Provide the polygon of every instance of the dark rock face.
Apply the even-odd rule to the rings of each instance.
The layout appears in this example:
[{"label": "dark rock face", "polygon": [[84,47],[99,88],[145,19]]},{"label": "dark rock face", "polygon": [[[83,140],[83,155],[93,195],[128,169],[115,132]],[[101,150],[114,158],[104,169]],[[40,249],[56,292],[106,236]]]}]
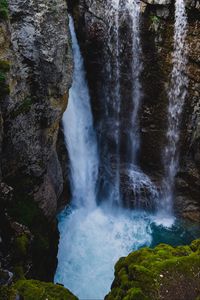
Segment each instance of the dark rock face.
[{"label": "dark rock face", "polygon": [[[56,214],[60,208],[60,200],[62,196],[66,179],[59,160],[58,134],[62,115],[67,106],[68,92],[71,85],[73,64],[68,25],[67,2],[63,0],[54,1],[50,0],[33,1],[9,0],[9,18],[0,19],[0,69],[1,73],[0,134],[0,146],[1,162],[0,181],[2,182],[0,191],[2,207],[0,233],[2,240],[0,244],[0,258],[2,262],[2,267],[11,270],[16,278],[20,278],[24,276],[48,280],[52,280],[55,271],[58,239],[58,234],[56,220]],[[5,64],[9,64],[9,69],[5,69]],[[22,230],[17,230],[20,225]],[[3,233],[7,231],[7,236]]]},{"label": "dark rock face", "polygon": [[[54,217],[57,210],[57,200],[62,193],[63,185],[63,180],[61,167],[59,163],[56,151],[56,145],[59,126],[60,121],[67,104],[68,90],[71,84],[72,62],[67,19],[67,8],[64,1],[57,1],[56,5],[54,1],[17,1],[9,1],[11,22],[10,24],[11,42],[10,61],[11,65],[9,86],[10,84],[10,97],[3,102],[2,107],[4,118],[4,138],[3,147],[2,170],[4,179],[13,185],[17,184],[27,194],[31,193],[47,217]],[[31,187],[28,182],[35,181]]]},{"label": "dark rock face", "polygon": [[[143,93],[142,98],[142,106],[139,112],[141,141],[139,163],[143,171],[149,175],[159,185],[162,180],[163,174],[162,152],[166,143],[167,113],[168,99],[167,92],[172,66],[173,37],[174,27],[174,1],[141,1],[142,14],[141,19],[141,35],[143,68],[141,79]],[[180,215],[199,221],[200,217],[199,187],[200,183],[199,146],[199,41],[200,16],[199,1],[187,1],[188,25],[188,43],[189,47],[188,64],[188,76],[190,80],[189,89],[184,109],[181,130],[180,153],[180,169],[177,175],[176,186],[175,210]],[[113,58],[114,49],[112,39],[112,29],[106,12],[109,6],[108,2],[80,0],[75,2],[69,1],[70,7],[74,16],[79,39],[84,56],[98,135],[101,142],[101,135],[104,141],[108,140],[112,150],[112,138],[106,130],[108,124],[100,125],[100,120],[105,113],[106,107],[102,105],[102,99],[106,100],[109,63]],[[126,117],[130,108],[128,104],[131,96],[130,75],[131,53],[131,38],[128,26],[128,17],[122,12],[120,16],[120,28],[119,32],[120,42],[120,66],[121,74],[120,78],[121,94],[123,100],[122,117],[121,156],[125,155],[126,129],[129,125]]]}]

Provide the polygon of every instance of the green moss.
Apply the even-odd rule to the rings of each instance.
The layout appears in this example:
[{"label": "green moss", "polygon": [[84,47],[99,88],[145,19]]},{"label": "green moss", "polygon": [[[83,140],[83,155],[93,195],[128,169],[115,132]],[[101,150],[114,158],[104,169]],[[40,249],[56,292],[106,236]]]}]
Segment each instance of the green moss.
[{"label": "green moss", "polygon": [[3,300],[16,300],[17,292],[13,287],[1,286],[0,287],[0,299]]},{"label": "green moss", "polygon": [[20,280],[24,280],[25,279],[24,270],[22,265],[16,265],[14,268],[14,281]]},{"label": "green moss", "polygon": [[39,215],[41,215],[40,211],[37,205],[34,201],[32,197],[27,195],[28,196],[24,197],[20,196],[19,199],[18,199],[8,207],[9,214],[14,217],[20,223],[30,228],[33,226],[37,219]]},{"label": "green moss", "polygon": [[200,249],[200,238],[199,240],[195,240],[192,242],[190,247],[192,251],[196,252],[197,250],[199,253]]},{"label": "green moss", "polygon": [[151,22],[154,23],[159,23],[160,21],[160,19],[155,15],[151,15],[150,18]]},{"label": "green moss", "polygon": [[1,71],[6,73],[7,72],[10,70],[10,65],[9,61],[1,60],[0,61],[0,69]]},{"label": "green moss", "polygon": [[9,19],[8,18],[8,4],[7,0],[0,0],[0,21],[3,20]]},{"label": "green moss", "polygon": [[77,300],[77,298],[65,288],[59,285],[55,285],[52,283],[48,283],[32,280],[19,280],[14,286],[14,287],[18,292],[21,297],[25,300],[47,300],[45,299],[52,300]]},{"label": "green moss", "polygon": [[9,88],[9,87],[6,82],[6,74],[9,70],[10,69],[10,65],[9,62],[0,60],[0,99],[2,99],[7,95],[8,95],[10,91]]},{"label": "green moss", "polygon": [[15,247],[16,251],[19,256],[19,257],[23,257],[28,255],[27,254],[29,244],[29,240],[26,234],[25,234],[21,235],[22,236],[16,238],[15,243]]},{"label": "green moss", "polygon": [[18,115],[23,114],[27,114],[30,110],[33,103],[32,99],[30,97],[26,97],[18,107],[19,108],[17,108],[11,113],[11,117],[14,118],[16,118]]},{"label": "green moss", "polygon": [[158,245],[155,249],[144,248],[138,251],[133,252],[125,258],[120,259],[115,268],[115,279],[112,286],[112,291],[106,298],[106,300],[130,300],[139,299],[144,300],[149,299],[156,300],[161,299],[162,291],[164,289],[173,292],[174,287],[180,289],[178,290],[187,289],[184,282],[188,282],[188,288],[198,291],[199,283],[198,275],[200,271],[200,261],[199,256],[200,240],[191,242],[193,243],[189,246],[182,246],[174,247],[163,244]]},{"label": "green moss", "polygon": [[17,296],[18,296],[24,300],[74,300],[78,300],[78,298],[76,297],[69,291],[63,287],[59,285],[55,285],[52,283],[47,283],[34,280],[21,280],[17,282],[17,283],[10,287],[0,287],[0,299],[3,300],[15,300]]},{"label": "green moss", "polygon": [[125,296],[123,300],[151,300],[145,296],[140,288],[131,288],[128,292],[127,296],[126,297]]}]

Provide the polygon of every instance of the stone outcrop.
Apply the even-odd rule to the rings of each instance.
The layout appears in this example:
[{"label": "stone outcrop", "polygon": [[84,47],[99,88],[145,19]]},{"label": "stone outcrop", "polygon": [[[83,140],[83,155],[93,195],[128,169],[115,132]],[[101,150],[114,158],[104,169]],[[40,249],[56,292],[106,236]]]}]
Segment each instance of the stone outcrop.
[{"label": "stone outcrop", "polygon": [[73,65],[68,22],[67,4],[65,0],[54,1],[50,0],[9,0],[8,2],[3,0],[0,4],[0,104],[0,153],[1,157],[0,178],[1,185],[0,190],[1,217],[0,224],[0,259],[2,263],[2,270],[7,269],[13,273],[15,278],[28,277],[47,280],[52,280],[56,265],[58,238],[58,233],[56,221],[56,215],[59,209],[66,180],[61,164],[58,143],[58,134],[63,113],[67,106],[68,96],[68,91],[71,85]]},{"label": "stone outcrop", "polygon": [[72,65],[72,61],[67,19],[67,8],[65,2],[61,0],[56,2],[52,1],[22,1],[9,1],[10,17],[10,52],[9,56],[10,66],[9,82],[10,90],[10,94],[2,104],[2,109],[4,117],[4,133],[2,167],[3,176],[4,180],[14,186],[20,187],[21,192],[25,194],[32,194],[34,199],[47,217],[54,217],[57,210],[57,201],[61,194],[63,189],[63,179],[61,167],[57,157],[56,147],[59,125],[63,112],[67,106],[68,90],[71,83]]},{"label": "stone outcrop", "polygon": [[[139,163],[143,171],[159,186],[162,181],[163,173],[162,151],[166,142],[167,116],[168,97],[167,92],[172,66],[173,37],[174,21],[174,1],[149,1],[143,0],[141,4],[141,32],[143,69],[141,77],[143,94],[140,115],[141,143]],[[200,184],[199,145],[199,54],[199,27],[200,6],[199,1],[188,1],[186,2],[188,18],[188,34],[187,38],[189,49],[187,74],[190,80],[189,89],[184,110],[181,130],[180,155],[180,169],[177,175],[176,184],[175,210],[178,214],[197,221],[200,220],[199,188]],[[114,128],[110,130],[110,135],[106,128],[108,127],[106,123],[102,125],[100,121],[107,108],[102,103],[108,91],[107,83],[109,79],[109,61],[113,60],[115,49],[113,45],[113,32],[109,16],[109,1],[89,1],[85,0],[69,1],[69,6],[74,16],[77,31],[82,51],[84,55],[96,126],[99,137],[103,136],[103,142],[109,140],[111,150],[113,145],[113,134]],[[123,163],[126,138],[127,134],[126,129],[129,124],[126,117],[130,111],[131,85],[130,75],[131,61],[131,38],[128,26],[128,18],[122,9],[119,18],[120,28],[119,32],[121,69],[120,85],[123,102],[121,115],[123,116],[122,121],[121,147],[122,151],[121,155]]]},{"label": "stone outcrop", "polygon": [[154,249],[144,248],[138,251],[132,253],[126,257],[119,260],[115,267],[115,278],[110,293],[105,298],[105,300],[123,300],[127,299],[136,300],[163,300],[167,299],[180,300],[198,300],[200,295],[199,275],[200,269],[199,250],[200,252],[200,240],[196,240],[189,246],[179,246],[174,248],[171,246],[164,244],[160,244]]}]

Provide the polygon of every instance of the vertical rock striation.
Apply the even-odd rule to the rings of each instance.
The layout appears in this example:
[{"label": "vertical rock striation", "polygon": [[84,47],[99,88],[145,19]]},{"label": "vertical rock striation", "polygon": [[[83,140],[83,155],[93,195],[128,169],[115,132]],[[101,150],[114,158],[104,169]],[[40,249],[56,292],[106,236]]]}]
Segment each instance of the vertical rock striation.
[{"label": "vertical rock striation", "polygon": [[[63,191],[64,176],[58,156],[59,147],[57,147],[58,139],[58,133],[63,113],[67,105],[68,93],[71,83],[73,65],[68,22],[67,5],[65,0],[24,0],[9,0],[9,20],[2,20],[0,28],[0,59],[8,61],[10,69],[7,75],[7,82],[9,86],[9,94],[1,99],[0,127],[0,143],[2,147],[1,164],[2,180],[13,188],[13,200],[5,204],[9,217],[9,227],[15,221],[26,225],[34,236],[30,246],[30,266],[25,271],[38,278],[47,279],[52,278],[56,260],[57,243],[58,237],[55,218]],[[24,268],[24,262],[20,262],[20,267]]]}]

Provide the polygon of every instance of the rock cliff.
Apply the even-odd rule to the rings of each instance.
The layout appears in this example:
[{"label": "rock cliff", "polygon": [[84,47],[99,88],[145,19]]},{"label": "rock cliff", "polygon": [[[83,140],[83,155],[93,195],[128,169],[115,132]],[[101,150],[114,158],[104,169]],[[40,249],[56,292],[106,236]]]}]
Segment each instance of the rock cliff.
[{"label": "rock cliff", "polygon": [[55,268],[58,239],[58,235],[55,216],[58,211],[63,191],[63,185],[65,181],[59,157],[58,136],[62,115],[67,105],[69,88],[71,84],[73,67],[68,22],[67,3],[63,0],[35,0],[31,1],[13,0],[8,1],[0,0],[0,74],[1,94],[0,115],[1,183],[1,207],[5,209],[1,214],[1,251],[2,265],[8,269],[11,264],[13,273],[18,277],[23,271],[28,276],[44,279],[52,279]]}]

